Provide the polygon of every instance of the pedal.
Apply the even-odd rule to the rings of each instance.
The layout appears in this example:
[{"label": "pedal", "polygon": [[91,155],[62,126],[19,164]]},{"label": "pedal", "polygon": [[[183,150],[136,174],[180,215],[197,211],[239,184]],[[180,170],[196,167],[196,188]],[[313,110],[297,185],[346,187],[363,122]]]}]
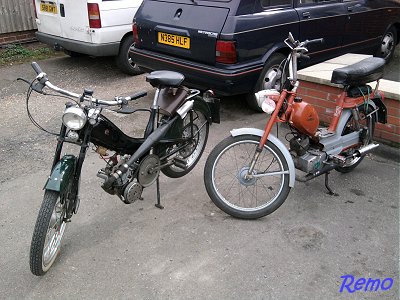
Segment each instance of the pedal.
[{"label": "pedal", "polygon": [[185,160],[181,159],[182,158],[175,157],[173,160],[173,164],[178,167],[182,169],[186,170],[188,167]]},{"label": "pedal", "polygon": [[347,158],[341,155],[337,155],[339,154],[331,156],[330,157],[333,161],[336,164],[340,165],[344,165],[346,162]]}]

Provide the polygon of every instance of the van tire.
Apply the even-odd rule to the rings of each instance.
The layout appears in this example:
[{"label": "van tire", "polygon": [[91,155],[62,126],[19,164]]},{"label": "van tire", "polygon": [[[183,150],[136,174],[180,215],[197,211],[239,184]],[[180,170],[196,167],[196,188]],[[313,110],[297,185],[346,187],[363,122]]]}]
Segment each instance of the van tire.
[{"label": "van tire", "polygon": [[270,76],[269,75],[267,75],[280,66],[281,62],[286,58],[283,54],[279,53],[273,53],[266,62],[259,78],[256,84],[252,93],[248,93],[246,96],[246,100],[249,107],[254,110],[258,112],[262,112],[261,108],[258,106],[254,93],[258,93],[256,92],[266,89],[270,89],[274,87],[268,87],[266,83],[266,78]]},{"label": "van tire", "polygon": [[137,75],[143,73],[136,64],[131,61],[129,57],[129,50],[131,46],[132,46],[134,42],[132,33],[130,33],[121,42],[118,56],[116,58],[116,64],[119,69],[124,73],[130,75]]}]

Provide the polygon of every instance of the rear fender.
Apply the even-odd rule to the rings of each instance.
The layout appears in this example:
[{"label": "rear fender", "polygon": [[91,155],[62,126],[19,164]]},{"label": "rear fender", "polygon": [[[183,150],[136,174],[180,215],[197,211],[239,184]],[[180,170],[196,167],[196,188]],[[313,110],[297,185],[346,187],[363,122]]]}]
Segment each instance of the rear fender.
[{"label": "rear fender", "polygon": [[77,158],[73,155],[64,155],[60,160],[55,166],[52,171],[45,185],[44,189],[59,192],[62,194],[68,186],[69,182],[73,179]]},{"label": "rear fender", "polygon": [[[281,151],[285,158],[287,162],[289,170],[289,186],[293,188],[295,181],[295,168],[293,160],[289,152],[283,143],[277,138],[273,135],[269,133],[268,140],[276,146]],[[264,131],[259,129],[253,128],[242,128],[238,129],[235,129],[231,131],[231,135],[234,137],[244,135],[252,135],[257,136],[261,138],[263,136],[264,132]]]},{"label": "rear fender", "polygon": [[213,122],[218,123],[220,122],[219,118],[219,99],[216,98],[210,99],[210,102],[206,102],[202,97],[198,96],[194,98],[194,100],[193,109],[197,110],[203,113],[206,118],[211,125],[212,123]]}]

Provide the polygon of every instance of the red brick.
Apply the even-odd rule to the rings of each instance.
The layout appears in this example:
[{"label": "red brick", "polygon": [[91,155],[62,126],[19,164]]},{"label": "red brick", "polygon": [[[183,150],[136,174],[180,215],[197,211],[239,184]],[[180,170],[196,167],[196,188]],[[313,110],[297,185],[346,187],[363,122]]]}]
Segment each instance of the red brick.
[{"label": "red brick", "polygon": [[376,123],[375,126],[376,130],[384,131],[388,132],[395,133],[395,126],[390,124],[386,124]]},{"label": "red brick", "polygon": [[391,124],[398,126],[400,126],[400,121],[399,117],[393,117],[395,116],[388,115],[388,123]]}]

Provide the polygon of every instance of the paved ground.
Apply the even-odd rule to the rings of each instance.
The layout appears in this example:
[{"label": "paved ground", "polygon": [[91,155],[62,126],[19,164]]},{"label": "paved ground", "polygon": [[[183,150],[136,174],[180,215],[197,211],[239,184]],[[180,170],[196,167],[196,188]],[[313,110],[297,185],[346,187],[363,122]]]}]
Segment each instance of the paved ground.
[{"label": "paved ground", "polygon": [[[0,68],[0,165],[0,293],[3,299],[78,299],[318,299],[398,299],[399,229],[399,176],[398,151],[384,146],[385,156],[370,155],[352,174],[331,173],[331,185],[340,196],[334,197],[326,195],[322,177],[305,184],[297,182],[284,205],[271,215],[256,221],[237,220],[226,215],[213,205],[204,189],[202,176],[205,159],[214,145],[228,134],[230,129],[241,127],[264,127],[264,115],[251,112],[239,98],[224,99],[222,106],[222,123],[211,127],[209,143],[201,161],[191,174],[180,179],[161,178],[162,199],[165,209],[161,211],[155,208],[155,185],[144,190],[144,201],[128,205],[102,191],[96,173],[103,165],[95,153],[90,153],[84,166],[81,190],[81,209],[67,229],[61,254],[53,267],[44,277],[38,278],[30,273],[28,260],[31,236],[43,193],[42,188],[49,171],[54,145],[54,138],[36,129],[29,121],[25,113],[24,84],[14,82],[17,76],[33,78],[34,74],[28,64]],[[153,94],[143,75],[131,78],[120,74],[109,59],[93,59],[85,57],[74,60],[66,57],[48,60],[40,63],[54,84],[80,92],[83,87],[93,87],[97,96],[111,97],[117,94],[127,94],[144,89],[150,90],[150,96],[138,105],[148,105]],[[341,276],[351,274],[357,278],[395,278],[395,283],[389,291],[340,294]],[[57,131],[64,100],[34,96],[31,103],[32,114],[47,128]],[[142,129],[144,116],[110,116],[129,133],[138,134]]]}]

